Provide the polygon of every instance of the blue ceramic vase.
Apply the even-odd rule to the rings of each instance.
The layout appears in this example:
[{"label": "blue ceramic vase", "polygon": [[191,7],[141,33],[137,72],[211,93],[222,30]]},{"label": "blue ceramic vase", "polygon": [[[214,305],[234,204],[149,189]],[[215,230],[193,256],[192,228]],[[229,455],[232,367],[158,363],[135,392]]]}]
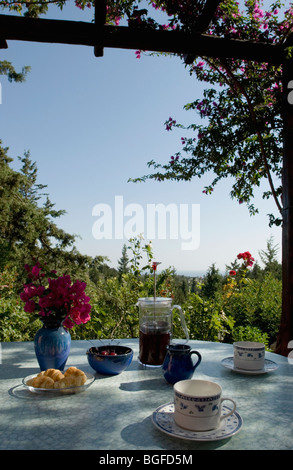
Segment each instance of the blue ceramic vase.
[{"label": "blue ceramic vase", "polygon": [[[191,378],[196,368],[200,363],[202,358],[199,352],[191,349],[189,345],[183,344],[175,344],[167,346],[167,351],[162,368],[164,376],[167,382],[174,385],[177,381],[186,380]],[[197,355],[197,360],[194,364],[191,357],[193,355]]]},{"label": "blue ceramic vase", "polygon": [[63,327],[61,323],[44,322],[43,327],[39,329],[35,336],[34,341],[35,352],[41,371],[51,368],[62,370],[64,369],[70,351],[71,339],[70,333]]}]

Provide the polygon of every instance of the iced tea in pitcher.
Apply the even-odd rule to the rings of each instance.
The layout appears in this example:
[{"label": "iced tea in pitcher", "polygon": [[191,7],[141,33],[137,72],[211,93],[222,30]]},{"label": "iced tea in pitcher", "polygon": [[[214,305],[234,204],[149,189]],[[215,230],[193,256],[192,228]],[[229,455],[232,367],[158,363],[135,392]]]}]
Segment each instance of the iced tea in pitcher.
[{"label": "iced tea in pitcher", "polygon": [[162,365],[167,351],[167,347],[170,343],[172,331],[171,332],[172,322],[171,318],[172,314],[171,309],[172,299],[168,298],[142,298],[138,300],[140,321],[139,322],[139,360],[141,364],[157,367]]}]

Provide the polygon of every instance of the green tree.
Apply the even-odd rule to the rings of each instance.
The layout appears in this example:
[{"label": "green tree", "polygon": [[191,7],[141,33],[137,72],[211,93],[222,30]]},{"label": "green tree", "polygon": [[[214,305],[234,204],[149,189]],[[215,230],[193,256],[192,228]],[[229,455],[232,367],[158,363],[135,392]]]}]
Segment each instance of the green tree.
[{"label": "green tree", "polygon": [[263,264],[264,264],[264,271],[265,273],[269,272],[273,274],[277,279],[281,280],[282,276],[282,267],[280,263],[279,263],[277,259],[277,255],[279,251],[279,249],[278,245],[274,245],[274,241],[273,237],[269,237],[271,238],[267,241],[267,246],[266,250],[261,250],[259,251],[259,255]]},{"label": "green tree", "polygon": [[24,177],[21,186],[19,190],[20,195],[29,200],[33,202],[40,200],[43,196],[47,196],[47,193],[40,193],[43,189],[47,187],[47,185],[37,184],[37,171],[38,173],[36,162],[32,162],[29,150],[24,152],[24,157],[17,157],[22,163],[21,173]]},{"label": "green tree", "polygon": [[181,305],[181,304],[185,302],[188,296],[190,291],[190,287],[189,282],[187,277],[183,276],[174,275],[174,303]]},{"label": "green tree", "polygon": [[117,274],[117,270],[108,266],[107,262],[109,261],[109,258],[105,256],[99,256],[101,255],[97,256],[96,256],[90,260],[88,270],[90,280],[95,284],[97,284],[99,280],[104,280],[110,277],[115,277]]},{"label": "green tree", "polygon": [[21,72],[16,72],[16,71],[11,62],[7,61],[0,61],[0,75],[2,75],[6,76],[9,82],[24,82],[29,71],[30,71],[30,67],[29,66],[25,66],[23,67]]},{"label": "green tree", "polygon": [[[69,263],[74,273],[78,272],[83,266],[87,266],[89,262],[89,257],[79,254],[74,245],[75,237],[59,228],[55,222],[65,211],[55,209],[47,194],[41,192],[46,186],[37,183],[37,166],[30,159],[29,151],[21,160],[23,165],[19,172],[12,170],[9,164],[13,161],[8,155],[8,148],[3,148],[0,140],[0,202],[1,206],[0,219],[0,251],[4,256],[5,262],[13,262],[22,271],[23,264],[31,261],[32,256],[41,261],[51,263],[53,267],[58,268],[62,267]],[[42,204],[39,203],[44,198]]]},{"label": "green tree", "polygon": [[219,269],[216,268],[214,262],[211,267],[210,266],[206,274],[203,279],[203,283],[201,291],[203,297],[208,298],[214,298],[216,293],[219,289],[223,281],[223,279],[219,272]]},{"label": "green tree", "polygon": [[120,278],[121,278],[122,274],[125,274],[129,272],[129,266],[128,268],[129,258],[127,254],[127,248],[126,244],[124,244],[122,249],[122,253],[121,257],[118,261],[118,270]]}]

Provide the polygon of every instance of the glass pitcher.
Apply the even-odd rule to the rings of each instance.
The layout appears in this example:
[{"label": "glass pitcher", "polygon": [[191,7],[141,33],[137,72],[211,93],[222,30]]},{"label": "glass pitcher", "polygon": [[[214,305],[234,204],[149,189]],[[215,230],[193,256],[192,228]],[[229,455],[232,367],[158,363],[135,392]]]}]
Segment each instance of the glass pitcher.
[{"label": "glass pitcher", "polygon": [[170,343],[172,336],[172,313],[174,309],[178,309],[180,314],[181,322],[187,341],[189,340],[189,336],[186,325],[184,315],[180,306],[176,305],[172,306],[172,298],[155,297],[139,298],[138,300],[139,312],[139,355],[138,359],[141,364],[152,367],[158,367],[162,366],[167,351],[167,347]]}]

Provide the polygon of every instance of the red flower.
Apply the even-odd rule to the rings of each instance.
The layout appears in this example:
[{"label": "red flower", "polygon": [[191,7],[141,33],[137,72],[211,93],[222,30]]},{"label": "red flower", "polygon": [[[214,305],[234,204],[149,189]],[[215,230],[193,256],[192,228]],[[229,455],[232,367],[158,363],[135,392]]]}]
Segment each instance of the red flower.
[{"label": "red flower", "polygon": [[152,268],[155,272],[157,270],[157,266],[162,263],[158,262],[153,262],[152,264]]},{"label": "red flower", "polygon": [[229,273],[230,276],[236,276],[236,271],[234,270],[230,270]]},{"label": "red flower", "polygon": [[247,251],[243,253],[239,253],[237,256],[238,259],[243,259],[244,261],[246,266],[253,266],[253,262],[255,261],[253,257],[252,256],[249,251]]}]

